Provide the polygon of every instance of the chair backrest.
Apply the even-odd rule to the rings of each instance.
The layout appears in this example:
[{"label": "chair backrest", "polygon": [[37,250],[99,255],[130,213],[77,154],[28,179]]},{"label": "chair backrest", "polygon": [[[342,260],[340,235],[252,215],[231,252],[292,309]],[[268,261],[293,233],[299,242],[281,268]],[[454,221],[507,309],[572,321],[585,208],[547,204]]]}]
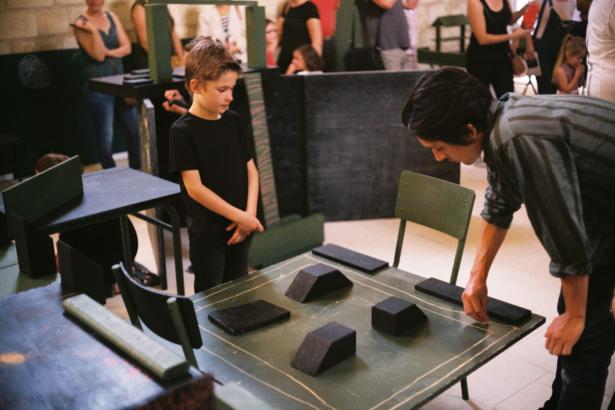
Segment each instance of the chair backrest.
[{"label": "chair backrest", "polygon": [[410,221],[439,231],[454,237],[458,240],[458,245],[450,283],[455,283],[464,246],[475,197],[475,193],[471,190],[447,181],[405,170],[401,175],[395,211],[395,215],[401,219],[400,227],[395,255],[394,266],[398,266],[405,229],[406,221]]},{"label": "chair backrest", "polygon": [[198,367],[192,351],[193,348],[199,348],[203,345],[193,304],[188,297],[172,295],[143,286],[134,280],[125,269],[124,265],[120,263],[112,268],[120,289],[121,293],[132,323],[135,326],[141,328],[139,319],[151,330],[159,336],[173,343],[181,344],[187,359],[194,365]]}]

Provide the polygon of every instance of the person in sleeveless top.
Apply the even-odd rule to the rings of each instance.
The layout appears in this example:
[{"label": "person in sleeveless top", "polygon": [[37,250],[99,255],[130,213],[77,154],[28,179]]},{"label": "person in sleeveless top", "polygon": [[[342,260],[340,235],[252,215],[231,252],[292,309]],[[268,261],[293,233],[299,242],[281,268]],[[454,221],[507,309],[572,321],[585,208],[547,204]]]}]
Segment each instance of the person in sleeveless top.
[{"label": "person in sleeveless top", "polygon": [[[145,0],[135,0],[131,7],[131,18],[134,28],[137,40],[133,52],[134,64],[134,68],[139,69],[148,68],[148,52],[147,31],[145,11]],[[173,65],[183,66],[185,62],[184,50],[179,37],[176,32],[174,26],[174,21],[167,9],[170,39],[173,49],[174,55],[177,59]]]},{"label": "person in sleeveless top", "polygon": [[320,57],[322,55],[323,39],[319,13],[315,4],[308,0],[288,0],[283,6],[281,14],[277,20],[278,33],[281,37],[280,51],[277,63],[281,71],[285,73],[292,60],[293,51],[305,44],[311,44]]},{"label": "person in sleeveless top", "polygon": [[582,85],[585,68],[583,61],[587,53],[584,38],[568,35],[564,40],[554,68],[552,80],[556,84],[558,89],[557,94],[579,94],[579,89]]},{"label": "person in sleeveless top", "polygon": [[[104,11],[104,0],[86,0],[87,7],[84,13],[78,17],[74,23],[74,34],[85,62],[85,71],[88,78],[92,78],[115,75],[123,73],[122,57],[131,53],[131,44],[119,19],[113,12]],[[113,96],[87,90],[87,103],[92,113],[96,129],[96,136],[102,168],[110,168],[116,166],[112,157],[113,127],[114,115],[116,111],[127,131],[129,162],[130,168],[140,169],[140,155],[136,108],[128,106],[124,100]]]},{"label": "person in sleeveless top", "polygon": [[513,92],[513,78],[511,62],[509,41],[527,36],[529,31],[519,28],[509,34],[506,28],[521,17],[526,10],[527,5],[520,10],[513,13],[507,0],[467,0],[467,13],[472,32],[469,46],[466,53],[466,70],[487,87],[492,86],[498,98],[507,92]]}]

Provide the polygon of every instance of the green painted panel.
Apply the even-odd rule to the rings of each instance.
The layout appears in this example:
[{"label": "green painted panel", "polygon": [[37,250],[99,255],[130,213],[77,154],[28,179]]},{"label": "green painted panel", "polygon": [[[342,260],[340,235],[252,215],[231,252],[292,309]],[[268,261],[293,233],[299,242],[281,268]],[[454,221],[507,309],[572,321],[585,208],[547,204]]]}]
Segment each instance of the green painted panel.
[{"label": "green painted panel", "polygon": [[154,4],[146,4],[145,8],[148,45],[149,45],[148,60],[150,69],[151,77],[155,83],[160,83],[170,81],[172,77],[171,57],[172,51],[171,39],[167,32],[168,22],[168,14],[166,5]]}]

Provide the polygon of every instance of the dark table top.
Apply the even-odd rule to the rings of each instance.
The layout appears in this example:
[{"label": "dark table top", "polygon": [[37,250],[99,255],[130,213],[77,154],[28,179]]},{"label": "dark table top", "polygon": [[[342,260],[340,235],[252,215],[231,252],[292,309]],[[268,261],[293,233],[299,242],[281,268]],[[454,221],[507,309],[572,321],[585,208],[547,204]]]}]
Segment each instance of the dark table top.
[{"label": "dark table top", "polygon": [[[487,327],[478,324],[465,315],[461,307],[415,291],[414,284],[425,278],[394,268],[386,268],[372,276],[307,253],[231,282],[192,296],[204,343],[198,357],[201,368],[213,373],[218,380],[237,383],[275,408],[294,409],[350,408],[357,409],[415,408],[424,404],[534,330],[546,320],[535,314],[522,326],[511,326],[492,320]],[[333,321],[357,331],[356,355],[313,377],[292,368],[290,363],[307,333]],[[242,335],[230,336],[207,319],[208,312],[258,300],[262,299],[291,311],[290,319]],[[307,303],[299,303],[285,296],[285,292],[299,270],[317,263],[323,263],[337,268],[354,283],[351,289],[332,293]],[[392,337],[371,328],[371,306],[391,296],[396,296],[417,304],[429,318],[427,323],[407,336]]]},{"label": "dark table top", "polygon": [[[82,198],[76,202],[65,206],[32,225],[45,233],[51,233],[60,232],[129,213],[155,207],[167,202],[180,194],[180,185],[149,174],[128,168],[117,167],[83,175],[83,183],[84,193]],[[4,213],[4,203],[0,194],[0,212]]]},{"label": "dark table top", "polygon": [[89,80],[89,84],[90,90],[115,96],[122,97],[129,97],[141,99],[147,98],[162,97],[164,92],[169,89],[176,89],[184,87],[185,82],[184,78],[174,77],[171,81],[158,84],[151,83],[142,85],[123,84],[124,74],[118,75],[94,78]]},{"label": "dark table top", "polygon": [[191,368],[191,374],[169,383],[162,383],[112,348],[88,330],[63,313],[59,282],[45,287],[39,288],[0,299],[0,408],[11,409],[94,409],[113,409],[136,405],[162,394],[169,389],[199,377],[200,373]]}]

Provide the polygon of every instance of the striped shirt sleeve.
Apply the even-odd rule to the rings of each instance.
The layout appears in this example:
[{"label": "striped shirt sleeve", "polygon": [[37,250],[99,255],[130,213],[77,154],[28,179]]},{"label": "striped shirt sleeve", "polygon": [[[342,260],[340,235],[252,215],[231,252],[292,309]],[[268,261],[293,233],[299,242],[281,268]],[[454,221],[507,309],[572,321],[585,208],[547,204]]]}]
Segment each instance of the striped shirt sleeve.
[{"label": "striped shirt sleeve", "polygon": [[586,231],[584,223],[582,202],[576,167],[572,152],[561,138],[538,137],[526,135],[519,135],[505,142],[498,148],[496,169],[491,173],[483,217],[489,222],[505,228],[509,226],[512,214],[524,202],[530,221],[539,239],[551,258],[550,272],[553,276],[560,277],[568,275],[583,275],[591,272]]}]

